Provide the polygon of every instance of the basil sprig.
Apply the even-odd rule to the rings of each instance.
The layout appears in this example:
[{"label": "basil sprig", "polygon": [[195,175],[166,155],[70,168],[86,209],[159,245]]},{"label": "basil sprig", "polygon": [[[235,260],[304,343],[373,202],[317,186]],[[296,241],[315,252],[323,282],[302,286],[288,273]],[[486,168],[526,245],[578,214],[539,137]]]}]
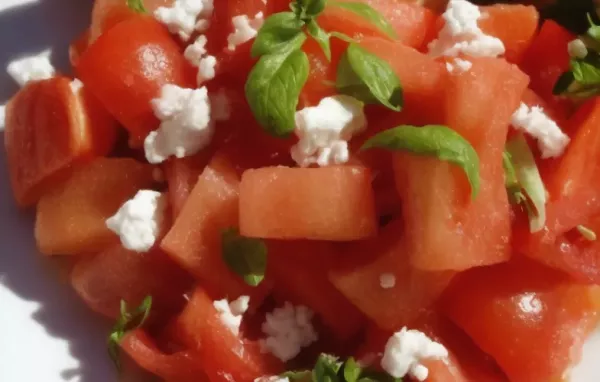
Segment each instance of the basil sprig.
[{"label": "basil sprig", "polygon": [[221,237],[222,258],[231,270],[242,278],[249,286],[257,286],[263,281],[266,270],[267,260],[267,248],[263,241],[259,239],[249,238],[241,236],[236,229],[232,228],[224,230]]},{"label": "basil sprig", "polygon": [[382,15],[367,4],[337,1],[329,3],[325,0],[296,0],[291,2],[289,12],[276,13],[267,18],[258,33],[251,49],[252,58],[260,58],[249,74],[245,87],[245,93],[249,106],[260,125],[271,135],[281,137],[289,135],[295,129],[295,112],[297,108],[301,91],[308,79],[310,68],[308,57],[302,48],[308,36],[318,43],[327,59],[331,60],[331,37],[336,37],[351,43],[338,70],[337,88],[341,93],[353,95],[366,102],[379,103],[394,110],[400,110],[402,102],[400,81],[387,63],[356,45],[350,37],[333,31],[326,31],[317,23],[317,17],[329,5],[346,9],[363,17],[388,35],[395,36],[394,30]]},{"label": "basil sprig", "polygon": [[386,130],[372,137],[363,144],[362,149],[383,148],[399,151],[406,151],[416,155],[429,156],[457,165],[464,171],[471,186],[471,198],[475,200],[480,188],[480,162],[477,152],[469,142],[459,134],[447,126],[437,125],[430,125],[419,127],[405,125]]}]

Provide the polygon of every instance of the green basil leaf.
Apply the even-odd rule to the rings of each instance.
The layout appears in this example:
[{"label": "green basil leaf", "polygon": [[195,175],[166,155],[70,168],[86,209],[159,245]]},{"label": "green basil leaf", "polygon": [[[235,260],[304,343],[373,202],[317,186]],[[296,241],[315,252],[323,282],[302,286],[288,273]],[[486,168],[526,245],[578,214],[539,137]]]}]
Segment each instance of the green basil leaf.
[{"label": "green basil leaf", "polygon": [[333,31],[332,31],[328,33],[331,37],[335,37],[339,39],[348,43],[358,43],[358,41],[349,36],[348,35],[341,32]]},{"label": "green basil leaf", "polygon": [[317,360],[313,372],[313,378],[315,382],[342,382],[338,376],[338,372],[339,372],[341,368],[341,364],[336,357],[326,354],[321,354]]},{"label": "green basil leaf", "polygon": [[381,132],[365,142],[362,149],[379,148],[384,148],[395,150],[407,151],[416,155],[431,156],[457,165],[463,169],[471,186],[471,195],[473,200],[478,193],[480,187],[479,158],[477,153],[470,143],[459,134],[448,127],[437,125],[430,125],[419,127],[404,125]]},{"label": "green basil leaf", "polygon": [[532,233],[540,231],[545,226],[546,220],[546,212],[545,208],[546,200],[546,191],[538,169],[535,160],[534,156],[523,134],[519,134],[507,142],[506,149],[509,154],[514,167],[517,179],[526,199],[526,205],[529,217],[530,229]]},{"label": "green basil leaf", "polygon": [[593,20],[591,14],[587,13],[587,18],[589,25],[589,27],[586,33],[589,37],[597,41],[600,41],[600,26],[596,25]]},{"label": "green basil leaf", "polygon": [[337,69],[336,86],[339,92],[343,94],[352,96],[368,104],[379,103],[395,111],[400,111],[403,103],[402,89],[400,81],[388,63],[364,49],[357,44],[351,43],[345,53],[342,57]]},{"label": "green basil leaf", "polygon": [[360,2],[352,2],[330,1],[328,5],[345,9],[365,19],[373,24],[381,31],[393,39],[397,39],[398,35],[390,23],[376,10],[368,4]]},{"label": "green basil leaf", "polygon": [[304,370],[306,371],[289,371],[282,374],[281,375],[282,378],[287,378],[291,382],[312,382],[312,371],[308,370]]},{"label": "green basil leaf", "polygon": [[597,240],[597,236],[595,232],[589,228],[583,225],[578,225],[576,228],[583,238],[589,241],[595,241]]},{"label": "green basil leaf", "polygon": [[274,14],[266,19],[263,25],[259,30],[252,47],[251,53],[252,57],[258,57],[267,54],[275,53],[284,50],[288,50],[288,44],[294,48],[300,45],[298,40],[304,41],[302,28],[305,23],[298,19],[294,13],[290,12],[283,12]]},{"label": "green basil leaf", "polygon": [[527,200],[523,192],[517,176],[516,172],[510,153],[505,150],[503,153],[503,165],[505,173],[505,187],[506,187],[509,199],[512,204],[519,204],[526,203]]},{"label": "green basil leaf", "polygon": [[223,259],[231,270],[243,278],[246,283],[251,286],[256,286],[260,284],[264,278],[267,262],[267,248],[262,240],[240,236],[236,229],[231,228],[223,231],[221,239]]},{"label": "green basil leaf", "polygon": [[126,0],[126,3],[129,8],[138,13],[147,13],[147,11],[143,3],[143,0]]},{"label": "green basil leaf", "polygon": [[309,17],[313,18],[320,14],[325,8],[326,4],[326,0],[298,0],[298,2],[304,10],[304,14]]},{"label": "green basil leaf", "polygon": [[331,61],[331,56],[330,35],[319,26],[316,20],[310,20],[307,25],[307,30],[309,34],[319,45],[323,51],[328,61]]},{"label": "green basil leaf", "polygon": [[309,70],[309,63],[307,55],[301,50],[297,49],[262,56],[250,73],[245,86],[245,94],[250,107],[259,124],[271,135],[283,137],[289,135],[295,129],[295,114],[301,91],[308,78]]},{"label": "green basil leaf", "polygon": [[146,296],[139,306],[134,310],[129,312],[125,301],[121,299],[120,306],[120,316],[110,332],[107,342],[108,352],[115,365],[119,371],[121,367],[120,354],[120,344],[127,332],[142,327],[147,319],[150,313],[152,305],[152,296]]},{"label": "green basil leaf", "polygon": [[592,85],[600,85],[600,62],[596,59],[594,59],[594,55],[590,54],[591,59],[586,58],[582,59],[575,59],[571,61],[571,70],[573,74],[574,80],[580,84],[585,86]]},{"label": "green basil leaf", "polygon": [[343,364],[343,374],[345,382],[358,382],[362,372],[361,368],[352,356]]}]

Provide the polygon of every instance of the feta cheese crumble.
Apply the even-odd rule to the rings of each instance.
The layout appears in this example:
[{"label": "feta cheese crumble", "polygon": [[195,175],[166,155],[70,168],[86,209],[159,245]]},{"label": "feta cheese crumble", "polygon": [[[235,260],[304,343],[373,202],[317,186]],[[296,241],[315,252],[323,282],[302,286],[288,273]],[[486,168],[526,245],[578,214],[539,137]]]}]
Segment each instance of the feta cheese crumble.
[{"label": "feta cheese crumble", "polygon": [[160,7],[155,10],[154,17],[160,22],[166,25],[170,32],[174,34],[178,34],[182,40],[186,41],[190,39],[197,26],[197,18],[201,16],[206,20],[211,16],[214,9],[214,5],[213,0],[175,0],[171,7]]},{"label": "feta cheese crumble", "polygon": [[69,85],[72,92],[75,94],[79,93],[83,87],[84,85],[79,79],[75,79],[71,81]]},{"label": "feta cheese crumble", "polygon": [[207,55],[207,56],[201,59],[198,66],[198,70],[197,81],[199,85],[207,81],[214,79],[216,75],[216,69],[217,61],[216,57],[211,55]]},{"label": "feta cheese crumble", "polygon": [[566,147],[570,141],[569,137],[561,131],[560,127],[551,118],[546,115],[541,107],[537,106],[530,107],[522,102],[519,107],[512,117],[512,126],[518,130],[521,130],[534,137],[538,142],[538,146],[541,152],[543,158],[559,157],[565,151]]},{"label": "feta cheese crumble", "polygon": [[56,72],[50,61],[50,51],[45,51],[40,54],[26,57],[10,62],[7,67],[7,72],[19,86],[23,87],[29,82],[43,80],[51,78],[55,76]]},{"label": "feta cheese crumble", "polygon": [[4,130],[6,122],[6,105],[0,105],[0,131]]},{"label": "feta cheese crumble", "polygon": [[448,357],[448,351],[444,346],[434,341],[422,332],[415,330],[409,330],[405,327],[400,331],[395,333],[387,342],[384,355],[381,361],[381,366],[387,373],[396,378],[401,378],[407,375],[411,376],[419,381],[426,381],[429,372],[426,366],[421,364],[421,361],[429,359],[439,360]]},{"label": "feta cheese crumble", "polygon": [[162,121],[159,128],[148,135],[144,141],[145,156],[149,163],[155,164],[163,162],[170,156],[181,158],[195,154],[209,144],[214,132],[214,125],[211,121],[210,101],[205,87],[198,89],[186,89],[170,84],[162,87],[160,98],[152,100],[152,105],[155,115]]},{"label": "feta cheese crumble", "polygon": [[199,66],[202,58],[207,54],[206,45],[208,41],[205,35],[199,35],[193,43],[187,46],[184,52],[184,57],[194,66]]},{"label": "feta cheese crumble", "polygon": [[218,312],[221,321],[234,335],[238,335],[243,315],[249,308],[250,296],[240,296],[239,298],[231,302],[229,302],[225,299],[214,301],[213,305]]},{"label": "feta cheese crumble", "polygon": [[148,252],[154,245],[160,232],[167,203],[164,195],[158,192],[150,190],[140,190],[133,198],[122,205],[115,215],[106,220],[106,226],[118,235],[124,248],[138,252]]},{"label": "feta cheese crumble", "polygon": [[295,132],[299,139],[298,143],[291,148],[292,159],[301,167],[307,167],[315,163],[322,167],[330,165],[346,163],[349,159],[348,142],[353,136],[365,130],[367,126],[363,103],[352,97],[344,95],[323,98],[317,106],[304,108],[295,114],[296,128]]},{"label": "feta cheese crumble", "polygon": [[262,376],[264,377],[257,378],[253,381],[256,382],[291,382],[288,380],[290,379],[286,377],[272,376]]},{"label": "feta cheese crumble", "polygon": [[582,59],[586,57],[588,53],[588,50],[584,42],[580,39],[575,39],[568,43],[568,52],[570,56],[569,57]]},{"label": "feta cheese crumble", "polygon": [[232,18],[232,23],[235,31],[229,35],[227,39],[228,43],[228,49],[233,52],[236,48],[236,47],[256,37],[258,31],[262,26],[264,22],[264,16],[262,12],[258,12],[252,20],[246,15],[240,15]]},{"label": "feta cheese crumble", "polygon": [[391,273],[384,273],[380,275],[380,286],[384,289],[390,289],[394,287],[396,283],[396,279],[394,275]]},{"label": "feta cheese crumble", "polygon": [[304,306],[294,306],[288,302],[282,307],[274,309],[271,313],[266,313],[266,319],[262,326],[262,331],[266,334],[266,338],[260,341],[261,347],[263,352],[269,352],[282,361],[286,362],[294,358],[300,353],[301,349],[308,346],[317,340],[318,336],[313,327],[311,321],[314,314],[311,310]]},{"label": "feta cheese crumble", "polygon": [[449,73],[454,74],[460,74],[466,72],[468,72],[472,67],[472,62],[459,58],[455,58],[455,59],[446,63],[446,68]]},{"label": "feta cheese crumble", "polygon": [[505,53],[505,48],[503,42],[499,39],[495,37],[487,35],[479,28],[477,22],[484,17],[478,7],[466,0],[450,0],[446,10],[442,16],[445,23],[437,39],[431,42],[428,46],[430,54],[434,56],[457,56],[462,53],[471,56],[479,57],[484,56],[497,57]]}]

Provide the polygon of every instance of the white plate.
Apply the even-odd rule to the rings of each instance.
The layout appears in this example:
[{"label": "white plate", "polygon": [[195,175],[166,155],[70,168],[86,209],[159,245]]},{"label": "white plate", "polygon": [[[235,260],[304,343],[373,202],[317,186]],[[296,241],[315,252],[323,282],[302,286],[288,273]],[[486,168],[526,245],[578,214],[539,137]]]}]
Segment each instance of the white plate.
[{"label": "white plate", "polygon": [[[33,237],[33,220],[31,215],[17,210],[12,201],[3,147],[3,139],[0,134],[0,319],[0,381],[5,382],[110,382],[119,380],[106,354],[105,337],[109,324],[87,310],[79,300],[67,283],[56,281],[60,278],[51,259],[44,258],[36,253]],[[52,62],[62,69],[68,69],[67,47],[69,42],[87,26],[92,0],[0,0],[0,104],[4,104],[17,88],[6,75],[4,69],[9,61],[21,55],[35,53],[52,48]],[[600,382],[600,333],[593,343],[586,345],[584,364],[574,371],[572,382]]]}]

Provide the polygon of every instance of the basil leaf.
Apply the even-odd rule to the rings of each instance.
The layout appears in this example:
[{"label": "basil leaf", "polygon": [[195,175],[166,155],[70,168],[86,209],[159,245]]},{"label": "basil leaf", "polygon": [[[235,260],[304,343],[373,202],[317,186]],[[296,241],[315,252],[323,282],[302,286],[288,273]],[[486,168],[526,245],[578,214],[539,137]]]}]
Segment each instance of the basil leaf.
[{"label": "basil leaf", "polygon": [[337,358],[330,355],[325,354],[321,354],[317,360],[313,372],[313,380],[316,382],[343,382],[338,376],[338,372],[340,371],[341,365]]},{"label": "basil leaf", "polygon": [[588,85],[600,85],[600,64],[599,60],[595,59],[598,55],[589,55],[592,59],[575,59],[571,61],[571,71],[572,71],[574,80],[580,84],[585,86]]},{"label": "basil leaf", "polygon": [[306,371],[289,371],[282,374],[281,375],[282,378],[287,378],[291,382],[312,382],[312,371],[308,370],[304,370]]},{"label": "basil leaf", "polygon": [[351,357],[343,364],[343,374],[345,382],[357,382],[361,376],[362,370],[353,357]]},{"label": "basil leaf", "polygon": [[286,50],[286,46],[290,45],[293,47],[300,45],[298,40],[304,41],[302,28],[304,24],[301,20],[297,19],[296,15],[291,12],[283,12],[274,14],[266,19],[263,25],[259,30],[252,47],[251,53],[252,57],[256,57],[277,52],[282,50]]},{"label": "basil leaf", "polygon": [[246,283],[251,286],[256,286],[260,284],[264,278],[267,262],[267,248],[262,240],[240,236],[236,229],[231,228],[223,231],[221,239],[222,253],[223,259],[231,270],[243,278]]},{"label": "basil leaf", "polygon": [[309,63],[307,55],[302,50],[296,49],[262,56],[250,73],[245,86],[245,94],[250,107],[256,119],[269,134],[276,136],[287,136],[295,129],[295,113],[299,100],[300,93],[308,78],[309,70]]},{"label": "basil leaf", "polygon": [[335,37],[339,39],[348,43],[358,43],[358,41],[349,36],[348,35],[341,32],[333,31],[332,31],[328,33],[331,37]]},{"label": "basil leaf", "polygon": [[381,31],[393,39],[397,39],[398,37],[397,33],[388,21],[376,10],[368,4],[360,2],[350,2],[330,1],[328,5],[344,9],[349,11],[365,19],[373,24]]},{"label": "basil leaf", "polygon": [[126,0],[126,3],[129,8],[138,13],[147,13],[147,11],[143,3],[143,0]]},{"label": "basil leaf", "polygon": [[480,189],[479,159],[477,153],[470,143],[459,134],[448,127],[437,125],[430,125],[419,127],[404,125],[381,132],[365,142],[362,149],[379,148],[384,148],[395,150],[407,151],[416,155],[431,156],[457,165],[463,169],[471,186],[471,194],[472,200],[476,197]]},{"label": "basil leaf", "polygon": [[505,186],[507,190],[510,202],[513,204],[519,204],[527,202],[526,198],[522,191],[521,186],[517,177],[516,171],[513,163],[511,157],[510,153],[505,150],[503,153],[503,165],[505,173]]},{"label": "basil leaf", "polygon": [[319,45],[323,51],[328,61],[331,61],[331,56],[330,35],[319,26],[316,20],[310,20],[307,25],[307,30],[309,34]]},{"label": "basil leaf", "polygon": [[588,12],[587,17],[589,27],[586,33],[586,35],[593,39],[597,41],[600,41],[600,26],[596,25],[593,20],[591,15]]},{"label": "basil leaf", "polygon": [[128,311],[126,302],[121,299],[120,306],[120,316],[110,332],[107,342],[108,352],[116,367],[119,371],[121,369],[120,352],[120,344],[127,332],[137,329],[143,326],[150,313],[152,305],[152,296],[146,296],[142,302],[134,311],[130,312]]},{"label": "basil leaf", "polygon": [[578,225],[576,228],[583,238],[589,241],[595,241],[597,240],[597,236],[595,232],[589,228],[583,225]]},{"label": "basil leaf", "polygon": [[400,111],[403,103],[402,89],[400,81],[390,66],[387,62],[372,54],[357,44],[351,43],[345,53],[342,57],[337,69],[336,86],[339,92],[343,94],[352,96],[368,104],[379,103],[395,111]]},{"label": "basil leaf", "polygon": [[538,169],[535,160],[534,156],[523,134],[519,134],[507,142],[506,149],[509,154],[512,161],[519,184],[526,198],[526,205],[529,217],[530,229],[532,233],[540,231],[545,226],[546,218],[546,212],[545,208],[546,200],[546,191]]}]

